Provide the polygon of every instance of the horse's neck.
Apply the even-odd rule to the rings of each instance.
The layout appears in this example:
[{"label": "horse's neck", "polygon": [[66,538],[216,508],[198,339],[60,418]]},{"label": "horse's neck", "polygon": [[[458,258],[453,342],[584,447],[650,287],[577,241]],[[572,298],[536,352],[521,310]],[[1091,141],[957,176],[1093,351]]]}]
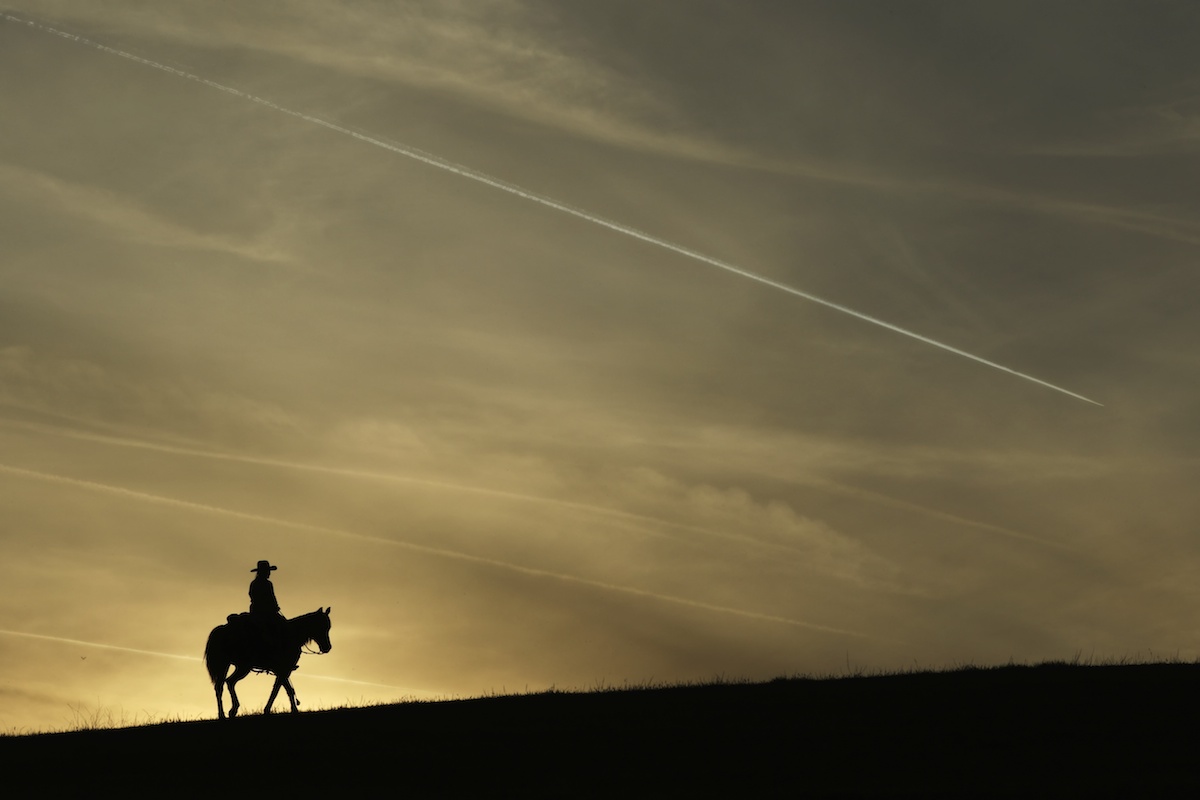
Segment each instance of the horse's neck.
[{"label": "horse's neck", "polygon": [[309,613],[298,617],[287,620],[287,626],[290,634],[303,642],[312,638],[312,620],[315,614]]}]

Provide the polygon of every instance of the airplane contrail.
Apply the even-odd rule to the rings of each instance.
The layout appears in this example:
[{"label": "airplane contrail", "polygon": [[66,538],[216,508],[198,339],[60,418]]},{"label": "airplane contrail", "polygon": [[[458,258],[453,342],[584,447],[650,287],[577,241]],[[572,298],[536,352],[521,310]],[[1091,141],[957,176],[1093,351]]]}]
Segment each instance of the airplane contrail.
[{"label": "airplane contrail", "polygon": [[151,442],[117,435],[87,433],[44,424],[0,418],[0,425],[14,427],[69,438],[123,447],[134,448],[185,456],[225,461],[421,487],[444,491],[460,492],[510,501],[543,505],[603,517],[610,526],[696,546],[693,539],[663,533],[655,528],[666,528],[700,534],[706,537],[794,555],[809,556],[811,551],[797,546],[769,541],[742,534],[734,533],[594,504],[487,487],[412,476],[237,454]]},{"label": "airplane contrail", "polygon": [[44,24],[5,13],[4,20],[25,25],[212,88],[451,173],[489,186],[708,265],[787,293],[907,337],[1097,406],[1104,404],[1072,391],[859,311],[631,227],[596,215],[418,149],[365,134],[309,114],[287,108],[267,99],[171,66],[166,65]]},{"label": "airplane contrail", "polygon": [[11,636],[35,639],[109,650],[195,662],[201,659],[197,656],[188,656],[141,649],[50,635],[0,629],[0,634]]},{"label": "airplane contrail", "polygon": [[[0,629],[0,635],[4,635],[73,645],[78,646],[193,662],[198,662],[202,659],[198,656],[189,656],[141,649],[85,640],[19,631]],[[420,693],[432,696],[436,693],[425,690],[416,690],[406,687],[310,673],[306,673],[305,677],[330,681]]]},{"label": "airplane contrail", "polygon": [[0,471],[24,477],[101,491],[143,501],[324,535],[355,539],[408,550],[431,556],[483,565],[533,577],[548,579],[718,613],[850,637],[897,642],[891,638],[799,620],[792,618],[703,602],[683,597],[537,568],[449,549],[304,523],[138,491],[108,484],[22,468],[0,463]]}]

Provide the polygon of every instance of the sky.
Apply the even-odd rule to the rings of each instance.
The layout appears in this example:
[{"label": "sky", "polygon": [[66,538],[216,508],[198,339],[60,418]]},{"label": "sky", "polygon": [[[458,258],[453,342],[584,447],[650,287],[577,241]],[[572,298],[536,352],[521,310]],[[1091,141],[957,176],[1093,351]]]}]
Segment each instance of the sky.
[{"label": "sky", "polygon": [[[209,630],[246,606],[252,567],[267,558],[285,615],[332,607],[331,653],[303,657],[294,681],[303,708],[515,692],[1072,659],[1199,657],[1200,316],[1194,312],[1200,239],[1200,8],[1189,2],[799,2],[684,0],[221,3],[213,0],[2,0],[0,21],[0,586],[0,732],[58,729],[89,715],[143,721],[216,716],[200,657]],[[254,675],[240,684],[247,710],[265,704],[271,681]]]}]

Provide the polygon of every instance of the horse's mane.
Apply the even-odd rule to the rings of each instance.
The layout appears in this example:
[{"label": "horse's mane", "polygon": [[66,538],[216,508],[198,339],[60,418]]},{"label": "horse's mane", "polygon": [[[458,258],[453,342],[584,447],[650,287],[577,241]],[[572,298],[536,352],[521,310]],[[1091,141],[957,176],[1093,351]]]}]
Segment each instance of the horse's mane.
[{"label": "horse's mane", "polygon": [[305,622],[310,620],[314,620],[319,617],[328,617],[328,611],[319,608],[317,611],[310,612],[287,619],[287,623],[292,624]]}]

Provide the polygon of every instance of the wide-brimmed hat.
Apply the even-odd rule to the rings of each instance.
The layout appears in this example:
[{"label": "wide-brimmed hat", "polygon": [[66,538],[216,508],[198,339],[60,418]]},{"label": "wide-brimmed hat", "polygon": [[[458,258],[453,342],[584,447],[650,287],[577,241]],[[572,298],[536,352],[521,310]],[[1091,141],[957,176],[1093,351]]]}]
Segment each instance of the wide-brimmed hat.
[{"label": "wide-brimmed hat", "polygon": [[252,569],[251,572],[267,572],[276,570],[277,566],[270,565],[268,560],[260,560],[255,569]]}]

